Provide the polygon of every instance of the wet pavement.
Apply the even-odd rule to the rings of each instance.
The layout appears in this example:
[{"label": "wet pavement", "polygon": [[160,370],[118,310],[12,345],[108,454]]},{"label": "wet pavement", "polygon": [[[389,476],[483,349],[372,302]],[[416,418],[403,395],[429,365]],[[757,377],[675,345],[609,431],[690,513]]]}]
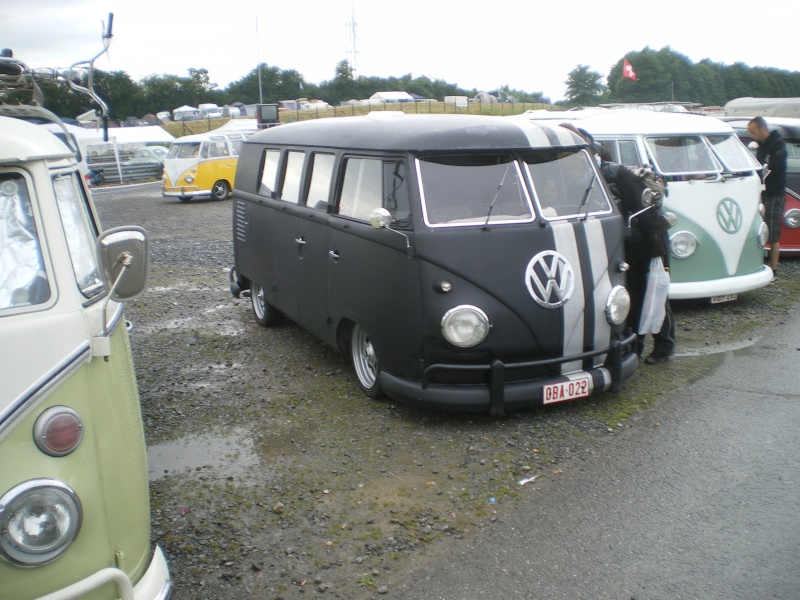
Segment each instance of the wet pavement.
[{"label": "wet pavement", "polygon": [[406,574],[391,586],[393,598],[434,600],[527,598],[577,600],[626,599],[798,599],[800,587],[800,398],[797,374],[800,370],[800,320],[793,316],[780,326],[768,330],[749,347],[724,351],[720,366],[699,381],[680,387],[654,409],[641,413],[630,430],[610,443],[606,451],[561,467],[562,476],[549,487],[527,488],[529,494],[487,534]]}]

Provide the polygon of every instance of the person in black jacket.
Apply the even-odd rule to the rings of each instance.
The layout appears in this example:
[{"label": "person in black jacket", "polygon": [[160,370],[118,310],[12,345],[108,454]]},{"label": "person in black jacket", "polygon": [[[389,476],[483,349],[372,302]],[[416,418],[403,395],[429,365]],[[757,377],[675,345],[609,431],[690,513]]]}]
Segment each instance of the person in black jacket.
[{"label": "person in black jacket", "polygon": [[748,124],[747,129],[749,134],[759,145],[756,156],[759,163],[767,165],[767,171],[763,180],[765,188],[762,192],[762,201],[766,210],[765,220],[769,228],[769,240],[770,244],[769,259],[774,275],[773,282],[777,277],[777,271],[779,263],[781,220],[784,212],[787,162],[787,152],[785,143],[777,131],[769,131],[765,119],[759,116],[752,119]]},{"label": "person in black jacket", "polygon": [[[666,270],[669,270],[669,255],[667,251],[666,236],[667,225],[658,206],[653,206],[641,213],[645,206],[642,201],[643,193],[647,186],[642,179],[626,166],[609,161],[605,148],[600,145],[600,170],[609,186],[619,201],[619,205],[627,223],[629,219],[631,225],[630,236],[625,239],[625,250],[626,262],[630,265],[626,279],[626,286],[631,297],[631,307],[628,320],[635,329],[640,322],[651,259],[661,257]],[[656,364],[666,361],[675,352],[675,324],[668,298],[665,307],[665,317],[659,332],[653,335],[653,350],[644,361],[649,364]],[[640,357],[644,349],[645,336],[640,335],[638,349]]]}]

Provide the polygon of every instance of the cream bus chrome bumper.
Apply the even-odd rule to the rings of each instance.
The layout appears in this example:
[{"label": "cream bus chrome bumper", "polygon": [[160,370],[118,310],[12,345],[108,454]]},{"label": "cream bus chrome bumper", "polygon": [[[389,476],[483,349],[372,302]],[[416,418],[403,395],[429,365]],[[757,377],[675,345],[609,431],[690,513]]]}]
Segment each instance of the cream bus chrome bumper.
[{"label": "cream bus chrome bumper", "polygon": [[773,277],[773,271],[765,264],[761,269],[752,274],[728,277],[720,279],[694,282],[670,283],[669,299],[676,300],[706,298],[731,294],[736,294],[764,287],[770,283]]},{"label": "cream bus chrome bumper", "polygon": [[78,600],[93,591],[109,583],[116,584],[119,600],[168,600],[172,598],[172,582],[170,578],[166,559],[160,547],[156,546],[154,554],[148,569],[134,588],[127,575],[122,571],[116,568],[107,568],[97,572],[90,576],[63,589],[41,597],[37,600]]}]

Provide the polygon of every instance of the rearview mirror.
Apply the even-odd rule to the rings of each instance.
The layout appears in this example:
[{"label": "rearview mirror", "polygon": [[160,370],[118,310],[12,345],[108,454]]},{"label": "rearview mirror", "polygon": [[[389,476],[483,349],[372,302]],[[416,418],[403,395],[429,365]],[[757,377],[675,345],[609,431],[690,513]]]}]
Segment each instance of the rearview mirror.
[{"label": "rearview mirror", "polygon": [[142,227],[130,226],[109,229],[100,235],[96,243],[96,250],[105,286],[114,301],[126,301],[136,298],[146,290],[149,273],[149,243],[146,232]]},{"label": "rearview mirror", "polygon": [[375,208],[370,215],[370,223],[375,229],[387,228],[391,225],[392,219],[391,215],[388,210],[382,207]]}]

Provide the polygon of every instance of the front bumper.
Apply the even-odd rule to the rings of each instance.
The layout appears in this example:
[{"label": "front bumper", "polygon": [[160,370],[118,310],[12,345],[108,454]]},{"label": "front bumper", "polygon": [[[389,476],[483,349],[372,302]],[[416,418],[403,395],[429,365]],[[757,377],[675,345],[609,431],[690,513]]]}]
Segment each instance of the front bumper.
[{"label": "front bumper", "polygon": [[669,292],[669,299],[675,300],[707,298],[731,294],[736,294],[764,287],[770,283],[773,277],[772,269],[765,265],[753,273],[745,275],[728,277],[714,280],[696,282],[670,283]]},{"label": "front bumper", "polygon": [[183,198],[201,196],[211,196],[211,190],[202,190],[196,187],[179,187],[181,188],[173,187],[163,187],[162,191],[163,197],[172,197]]},{"label": "front bumper", "polygon": [[156,546],[150,565],[135,587],[124,572],[116,568],[107,568],[97,572],[86,578],[67,587],[42,597],[37,600],[78,600],[99,588],[109,583],[115,584],[119,600],[168,600],[172,598],[173,587],[165,557],[160,547]]},{"label": "front bumper", "polygon": [[[426,408],[478,411],[488,411],[495,415],[503,414],[505,410],[542,406],[545,386],[556,383],[567,382],[576,377],[589,375],[593,381],[592,395],[606,390],[619,391],[622,381],[630,377],[639,365],[639,357],[635,350],[637,338],[635,333],[624,339],[613,341],[609,349],[556,359],[506,365],[497,360],[481,365],[432,365],[428,367],[422,381],[405,379],[384,371],[380,374],[380,384],[387,395],[406,404]],[[532,380],[507,382],[504,377],[507,369],[524,368],[549,364],[570,362],[600,354],[608,354],[606,365],[572,374],[541,378]],[[427,382],[427,375],[435,369],[443,369],[481,371],[488,373],[489,384],[443,384]]]}]

